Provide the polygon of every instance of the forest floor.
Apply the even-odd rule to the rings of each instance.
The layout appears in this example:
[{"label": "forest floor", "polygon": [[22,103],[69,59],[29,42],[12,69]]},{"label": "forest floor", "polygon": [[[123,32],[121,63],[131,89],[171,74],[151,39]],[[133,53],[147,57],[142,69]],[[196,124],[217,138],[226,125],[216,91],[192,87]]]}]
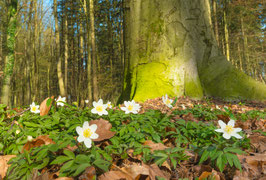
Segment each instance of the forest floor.
[{"label": "forest floor", "polygon": [[[141,109],[138,114],[126,114],[121,109],[122,105],[108,110],[108,115],[99,116],[91,113],[91,107],[82,108],[66,104],[64,107],[57,107],[53,104],[51,108],[46,109],[48,115],[42,116],[27,111],[15,110],[21,112],[17,117],[15,111],[7,111],[2,107],[2,119],[0,119],[0,168],[0,179],[6,175],[6,179],[25,179],[29,178],[37,180],[55,179],[59,180],[78,179],[98,179],[102,180],[125,179],[133,180],[192,179],[211,179],[220,180],[227,179],[242,180],[255,179],[262,180],[266,179],[266,103],[252,101],[227,102],[213,99],[196,100],[180,97],[173,100],[173,107],[169,108],[163,103],[162,98],[148,100],[144,103],[140,103]],[[92,143],[92,148],[86,148],[83,142],[77,142],[77,133],[75,128],[81,125],[88,120],[90,125],[97,124],[96,132],[100,137]],[[219,128],[218,119],[227,124],[231,119],[235,120],[234,128],[241,128],[242,139],[235,138],[225,139],[222,133],[214,131]],[[33,136],[33,140],[28,139],[29,135]],[[7,165],[8,160],[10,165]]]}]

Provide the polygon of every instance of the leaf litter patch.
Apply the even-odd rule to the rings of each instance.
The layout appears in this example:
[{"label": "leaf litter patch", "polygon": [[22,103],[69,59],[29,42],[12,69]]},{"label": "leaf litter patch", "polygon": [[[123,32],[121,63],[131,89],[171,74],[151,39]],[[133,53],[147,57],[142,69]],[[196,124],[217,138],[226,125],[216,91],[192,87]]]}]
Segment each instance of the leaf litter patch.
[{"label": "leaf litter patch", "polygon": [[[253,102],[227,102],[207,99],[198,101],[183,97],[177,98],[172,98],[164,96],[168,99],[156,98],[137,104],[140,112],[127,114],[119,107],[109,106],[108,115],[93,114],[90,107],[81,108],[63,103],[60,107],[55,105],[53,97],[45,99],[40,106],[40,116],[20,108],[9,110],[5,107],[3,108],[4,114],[1,121],[0,163],[3,168],[1,172],[1,178],[6,176],[12,179],[111,179],[181,179],[185,178],[192,179],[204,179],[208,178],[219,179],[265,179],[266,160],[265,153],[266,140],[265,131],[266,124],[265,115],[265,103]],[[96,123],[97,129],[95,133],[100,136],[92,141],[92,147],[88,149],[84,144],[77,141],[78,136],[75,131],[76,126],[81,126],[87,120],[90,126]],[[242,128],[242,139],[230,138],[227,142],[220,133],[214,131],[219,128],[218,119],[227,124],[231,119],[235,120],[235,127]],[[28,136],[34,137],[31,141],[26,140]],[[90,131],[84,131],[86,136]],[[227,130],[231,131],[230,126]],[[8,154],[16,154],[11,156]]]}]

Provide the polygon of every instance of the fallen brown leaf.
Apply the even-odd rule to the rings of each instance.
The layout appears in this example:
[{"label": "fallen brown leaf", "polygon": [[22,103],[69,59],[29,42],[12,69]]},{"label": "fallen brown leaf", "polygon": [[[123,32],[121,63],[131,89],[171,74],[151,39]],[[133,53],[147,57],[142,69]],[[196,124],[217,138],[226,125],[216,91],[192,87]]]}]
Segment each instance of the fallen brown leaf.
[{"label": "fallen brown leaf", "polygon": [[161,143],[155,143],[151,140],[146,140],[143,145],[146,145],[150,147],[151,148],[151,152],[155,151],[156,150],[163,150],[167,148],[169,148]]},{"label": "fallen brown leaf", "polygon": [[7,155],[3,156],[0,156],[0,175],[3,179],[6,175],[6,171],[7,173],[8,167],[11,165],[8,165],[8,161],[12,158],[17,156],[14,155]]},{"label": "fallen brown leaf", "polygon": [[79,176],[79,180],[92,180],[96,179],[96,171],[94,167],[92,166],[88,167],[87,167],[81,176]]},{"label": "fallen brown leaf", "polygon": [[112,126],[109,122],[109,121],[101,119],[97,120],[91,120],[89,123],[89,125],[96,124],[97,126],[96,134],[97,134],[100,136],[96,139],[91,139],[96,142],[101,141],[112,138],[115,134],[117,132],[113,132],[109,130],[113,127]]},{"label": "fallen brown leaf", "polygon": [[[52,104],[52,102],[51,102],[49,106],[46,105],[46,104],[48,100],[49,99],[51,98],[49,97],[45,99],[40,105],[40,116],[43,116],[48,114]],[[55,100],[54,99],[54,96],[51,97],[52,101]]]},{"label": "fallen brown leaf", "polygon": [[254,179],[258,179],[260,178],[262,174],[266,175],[266,154],[263,154],[253,153],[250,155],[237,155],[240,161],[243,168],[243,173],[237,172],[234,178],[241,177],[248,177]]},{"label": "fallen brown leaf", "polygon": [[22,151],[23,152],[25,150],[29,151],[31,148],[38,147],[43,146],[41,145],[55,144],[55,143],[51,138],[50,140],[49,135],[42,135],[40,136],[39,136],[35,139],[31,141],[29,141],[23,146]]},{"label": "fallen brown leaf", "polygon": [[75,180],[73,178],[67,177],[60,177],[58,178],[54,179],[56,180]]}]

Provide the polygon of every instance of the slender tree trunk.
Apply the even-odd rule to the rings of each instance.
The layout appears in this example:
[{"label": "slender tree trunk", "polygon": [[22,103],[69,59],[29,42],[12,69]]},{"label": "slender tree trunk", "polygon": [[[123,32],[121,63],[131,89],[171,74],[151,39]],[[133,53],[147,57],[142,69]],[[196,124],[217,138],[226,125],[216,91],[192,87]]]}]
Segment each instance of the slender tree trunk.
[{"label": "slender tree trunk", "polygon": [[86,25],[87,25],[86,27],[87,31],[86,35],[88,36],[86,36],[87,42],[86,40],[87,44],[87,79],[88,83],[87,81],[87,86],[88,100],[91,101],[92,101],[92,74],[91,63],[92,65],[91,58],[91,48],[90,43],[91,45],[90,41],[91,41],[90,37],[90,33],[89,16],[89,12],[87,10],[87,0],[84,0],[83,2],[83,6],[84,12],[86,16]]},{"label": "slender tree trunk", "polygon": [[97,70],[96,49],[95,35],[94,18],[94,7],[93,0],[90,0],[90,30],[91,34],[90,36],[91,40],[92,56],[92,75],[93,95],[93,99],[96,100],[99,98],[98,93],[98,89],[97,74]]},{"label": "slender tree trunk", "polygon": [[15,55],[14,57],[15,49],[15,38],[17,23],[16,25],[17,7],[17,0],[9,0],[7,3],[8,7],[7,18],[5,33],[6,33],[6,44],[4,44],[4,51],[5,49],[4,58],[4,64],[5,62],[4,71],[4,77],[2,82],[2,86],[1,99],[3,104],[5,104],[9,105],[11,85],[11,79],[13,72],[14,63]]},{"label": "slender tree trunk", "polygon": [[34,26],[33,41],[31,42],[33,47],[33,79],[33,93],[34,91],[33,101],[36,101],[39,93],[38,80],[38,68],[37,57],[37,53],[38,35],[38,19],[37,4],[37,0],[34,0],[33,6],[34,8]]},{"label": "slender tree trunk", "polygon": [[243,39],[243,50],[244,54],[245,66],[246,64],[245,68],[245,72],[246,71],[248,75],[251,75],[250,60],[249,55],[248,42],[247,35],[246,35],[244,26],[243,17],[241,17],[241,32]]},{"label": "slender tree trunk", "polygon": [[57,0],[54,0],[54,10],[55,26],[55,32],[56,40],[55,38],[56,48],[56,58],[58,62],[57,63],[57,72],[59,87],[61,97],[62,96],[66,96],[66,93],[63,79],[62,66],[62,59],[60,51],[60,41],[59,32],[58,23],[57,6]]},{"label": "slender tree trunk", "polygon": [[239,59],[239,68],[242,72],[243,70],[243,65],[242,54],[240,49],[240,39],[238,36],[238,41],[239,43],[237,43],[237,51]]},{"label": "slender tree trunk", "polygon": [[68,84],[68,22],[67,7],[67,1],[65,6],[66,6],[64,21],[65,29],[64,33],[65,37],[64,36],[65,40],[64,45],[65,45],[64,52],[65,68],[65,76],[64,74],[65,80],[64,78],[65,82],[64,80],[65,85],[64,83],[65,87],[65,93],[67,96],[68,92],[67,94]]},{"label": "slender tree trunk", "polygon": [[106,16],[107,21],[108,37],[109,49],[108,53],[110,64],[111,80],[111,84],[114,84],[112,83],[113,77],[113,53],[114,51],[113,46],[113,42],[112,23],[113,23],[112,20],[110,9],[111,9],[111,5],[109,0],[107,0],[108,5],[107,7],[108,11],[107,18]]},{"label": "slender tree trunk", "polygon": [[224,4],[223,13],[224,29],[225,43],[226,57],[229,62],[230,60],[230,55],[229,42],[229,38],[228,25],[227,12],[228,2],[229,1],[225,0]]},{"label": "slender tree trunk", "polygon": [[213,13],[214,23],[214,30],[217,44],[219,47],[219,33],[218,28],[217,13],[217,0],[212,0]]}]

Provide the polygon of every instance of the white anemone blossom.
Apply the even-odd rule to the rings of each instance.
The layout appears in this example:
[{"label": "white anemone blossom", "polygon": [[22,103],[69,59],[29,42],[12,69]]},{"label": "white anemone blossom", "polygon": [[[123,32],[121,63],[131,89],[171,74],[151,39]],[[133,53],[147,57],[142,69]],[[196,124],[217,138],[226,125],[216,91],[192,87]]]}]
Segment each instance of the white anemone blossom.
[{"label": "white anemone blossom", "polygon": [[174,107],[172,105],[173,100],[168,98],[168,97],[167,93],[165,96],[162,96],[163,103],[170,108]]},{"label": "white anemone blossom", "polygon": [[101,99],[97,102],[94,101],[93,104],[94,108],[90,111],[94,114],[97,114],[101,116],[104,115],[108,115],[108,112],[106,110],[108,106],[107,104],[103,104],[103,100]]},{"label": "white anemone blossom", "polygon": [[223,133],[223,137],[226,139],[230,139],[232,135],[233,136],[237,138],[237,139],[241,139],[243,137],[236,133],[239,132],[243,129],[239,128],[234,128],[235,122],[234,120],[230,119],[231,120],[227,123],[229,124],[226,124],[221,120],[218,121],[219,126],[222,128],[218,129],[217,129],[214,131]]},{"label": "white anemone blossom", "polygon": [[124,103],[125,107],[121,107],[121,110],[125,111],[125,114],[134,113],[132,114],[137,114],[140,110],[141,106],[139,104],[135,103],[135,101],[133,100],[131,101],[124,101]]},{"label": "white anemone blossom", "polygon": [[35,102],[33,102],[30,106],[30,111],[33,113],[40,113],[39,106],[40,105],[35,105]]},{"label": "white anemone blossom", "polygon": [[110,108],[111,110],[112,106],[110,101],[109,100],[107,103],[108,108]]},{"label": "white anemone blossom", "polygon": [[60,95],[56,101],[58,106],[64,106],[64,103],[66,103],[66,97],[62,97]]},{"label": "white anemone blossom", "polygon": [[88,148],[90,148],[92,143],[92,140],[90,139],[96,139],[100,136],[99,135],[95,133],[97,129],[97,125],[96,124],[92,124],[91,127],[88,122],[89,121],[85,121],[83,125],[83,127],[77,126],[76,129],[77,134],[78,132],[79,137],[77,139],[78,142],[84,142],[85,146]]}]

